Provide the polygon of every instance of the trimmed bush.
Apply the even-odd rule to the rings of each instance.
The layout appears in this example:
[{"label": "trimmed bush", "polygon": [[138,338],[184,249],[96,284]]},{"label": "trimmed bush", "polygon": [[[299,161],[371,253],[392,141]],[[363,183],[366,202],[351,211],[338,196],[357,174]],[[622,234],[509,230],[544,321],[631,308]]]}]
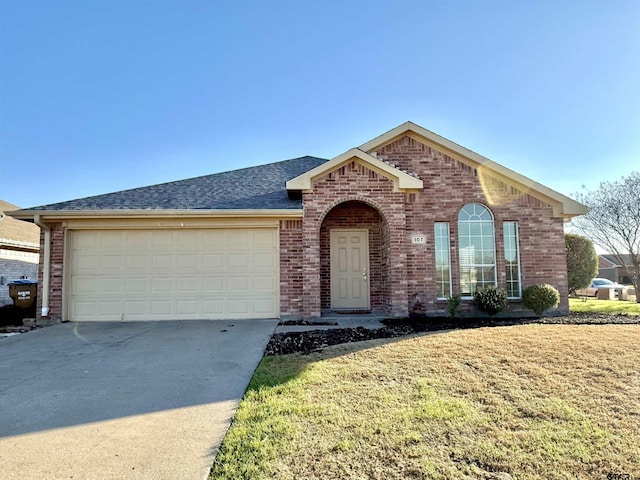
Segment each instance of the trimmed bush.
[{"label": "trimmed bush", "polygon": [[583,289],[588,287],[592,279],[598,275],[598,258],[592,242],[587,238],[574,234],[565,234],[565,241],[567,262],[568,284],[569,293],[574,294],[577,289]]},{"label": "trimmed bush", "polygon": [[524,289],[522,298],[523,304],[526,308],[533,310],[537,315],[541,315],[544,311],[555,307],[559,304],[560,298],[559,292],[553,286],[546,284],[541,285],[532,285]]},{"label": "trimmed bush", "polygon": [[449,318],[454,318],[457,316],[458,312],[461,302],[461,295],[459,294],[457,295],[449,296],[447,297],[448,305],[448,310]]},{"label": "trimmed bush", "polygon": [[474,294],[474,302],[480,310],[492,316],[494,316],[506,308],[507,304],[507,293],[504,288],[491,285],[487,286],[488,287],[478,289]]}]

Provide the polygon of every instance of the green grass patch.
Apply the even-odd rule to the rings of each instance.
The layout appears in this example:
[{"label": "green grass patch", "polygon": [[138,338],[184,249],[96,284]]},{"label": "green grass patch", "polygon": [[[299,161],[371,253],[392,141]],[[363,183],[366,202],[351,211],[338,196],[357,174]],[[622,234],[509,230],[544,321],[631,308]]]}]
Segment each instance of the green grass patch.
[{"label": "green grass patch", "polygon": [[589,313],[596,313],[613,315],[617,314],[636,315],[640,315],[640,304],[635,302],[612,300],[602,300],[591,297],[586,297],[582,298],[570,298],[569,300],[570,312]]},{"label": "green grass patch", "polygon": [[498,472],[507,472],[517,479],[581,479],[606,478],[610,472],[640,476],[637,460],[640,456],[640,377],[637,366],[640,362],[640,325],[525,325],[505,328],[487,328],[339,345],[308,355],[293,355],[265,358],[259,366],[213,466],[210,479],[461,479],[490,479]]}]

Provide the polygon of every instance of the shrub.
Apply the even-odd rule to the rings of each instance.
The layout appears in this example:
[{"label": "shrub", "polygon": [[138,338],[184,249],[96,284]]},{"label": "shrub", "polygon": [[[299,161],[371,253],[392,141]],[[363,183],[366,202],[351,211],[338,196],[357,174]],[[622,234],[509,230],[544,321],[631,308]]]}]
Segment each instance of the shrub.
[{"label": "shrub", "polygon": [[534,311],[537,315],[541,315],[545,310],[553,308],[559,304],[560,298],[559,291],[552,286],[547,284],[541,285],[532,285],[524,289],[522,299],[525,307]]},{"label": "shrub", "polygon": [[507,302],[507,293],[505,289],[491,285],[487,286],[488,287],[478,289],[474,294],[474,302],[480,310],[492,316],[494,316],[506,308]]},{"label": "shrub", "polygon": [[461,294],[457,294],[459,295],[447,296],[448,306],[448,310],[449,318],[455,318],[457,315],[461,302]]},{"label": "shrub", "polygon": [[575,234],[566,234],[565,239],[569,293],[574,294],[576,290],[586,288],[594,277],[598,275],[598,258],[591,240]]}]

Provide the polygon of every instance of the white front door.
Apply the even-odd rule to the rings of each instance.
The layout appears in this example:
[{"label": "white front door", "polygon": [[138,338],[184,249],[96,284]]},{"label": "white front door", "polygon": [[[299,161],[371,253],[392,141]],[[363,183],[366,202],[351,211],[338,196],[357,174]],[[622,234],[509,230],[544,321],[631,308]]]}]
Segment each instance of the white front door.
[{"label": "white front door", "polygon": [[369,296],[369,262],[368,231],[363,229],[332,229],[330,233],[331,263],[331,309],[366,310],[370,309]]}]

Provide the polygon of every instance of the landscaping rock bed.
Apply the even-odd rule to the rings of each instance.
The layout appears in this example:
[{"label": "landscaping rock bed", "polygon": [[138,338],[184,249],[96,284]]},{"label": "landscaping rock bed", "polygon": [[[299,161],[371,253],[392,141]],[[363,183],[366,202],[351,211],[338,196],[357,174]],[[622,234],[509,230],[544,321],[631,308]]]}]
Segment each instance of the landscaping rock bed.
[{"label": "landscaping rock bed", "polygon": [[487,327],[511,326],[535,323],[548,324],[640,324],[640,316],[626,315],[613,315],[582,313],[575,313],[567,316],[534,318],[509,319],[505,318],[470,318],[460,319],[438,318],[406,319],[391,319],[383,320],[384,327],[373,329],[368,329],[363,327],[279,333],[273,335],[265,351],[265,356],[269,356],[296,353],[308,353],[332,345],[383,338],[392,338],[422,332]]}]

